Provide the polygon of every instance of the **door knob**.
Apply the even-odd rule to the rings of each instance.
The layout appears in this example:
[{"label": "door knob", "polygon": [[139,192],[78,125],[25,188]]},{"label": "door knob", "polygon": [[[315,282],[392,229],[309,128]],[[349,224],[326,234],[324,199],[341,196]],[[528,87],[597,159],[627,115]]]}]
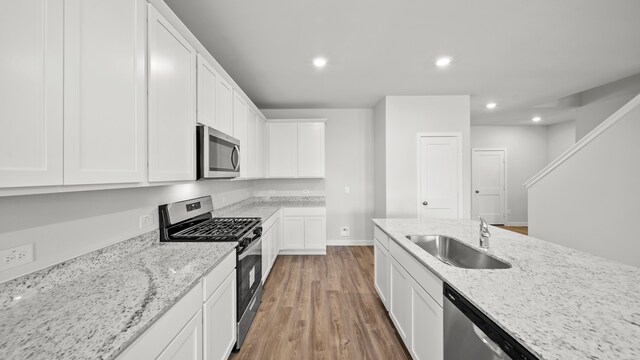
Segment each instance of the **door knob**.
[{"label": "door knob", "polygon": [[423,205],[425,206],[429,204],[428,203],[427,201],[423,201],[422,204]]}]

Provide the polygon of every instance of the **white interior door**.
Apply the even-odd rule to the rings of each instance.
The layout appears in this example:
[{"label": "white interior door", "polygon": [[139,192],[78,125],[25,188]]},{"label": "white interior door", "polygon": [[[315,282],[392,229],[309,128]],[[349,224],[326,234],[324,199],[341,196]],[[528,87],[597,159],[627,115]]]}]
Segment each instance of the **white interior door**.
[{"label": "white interior door", "polygon": [[490,224],[506,224],[505,197],[506,188],[505,175],[505,150],[491,150],[473,149],[472,154],[472,187],[473,195],[472,199],[473,213],[473,218],[481,217]]},{"label": "white interior door", "polygon": [[422,218],[455,218],[459,217],[460,181],[460,170],[459,138],[455,136],[420,136],[419,141],[419,192],[418,215]]}]

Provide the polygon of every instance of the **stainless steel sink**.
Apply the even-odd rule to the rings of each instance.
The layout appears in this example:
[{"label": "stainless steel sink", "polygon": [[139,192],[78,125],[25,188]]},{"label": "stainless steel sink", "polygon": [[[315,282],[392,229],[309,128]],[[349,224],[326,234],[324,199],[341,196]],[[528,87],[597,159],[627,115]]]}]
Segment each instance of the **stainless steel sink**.
[{"label": "stainless steel sink", "polygon": [[449,265],[461,268],[474,269],[505,269],[512,268],[510,264],[500,260],[472,247],[457,239],[440,235],[408,235],[407,238],[441,261]]}]

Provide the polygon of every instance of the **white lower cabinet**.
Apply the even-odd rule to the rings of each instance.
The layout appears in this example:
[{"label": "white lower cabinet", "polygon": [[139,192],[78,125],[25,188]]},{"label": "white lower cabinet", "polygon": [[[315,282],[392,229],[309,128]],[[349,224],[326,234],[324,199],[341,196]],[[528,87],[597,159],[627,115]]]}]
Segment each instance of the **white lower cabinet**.
[{"label": "white lower cabinet", "polygon": [[288,254],[326,254],[326,207],[319,208],[284,208],[284,230],[282,252]]},{"label": "white lower cabinet", "polygon": [[412,283],[411,290],[411,306],[412,320],[411,331],[410,352],[415,359],[426,360],[439,359],[443,359],[443,308],[439,306],[436,302],[415,280],[411,279]]},{"label": "white lower cabinet", "polygon": [[388,302],[389,294],[389,255],[387,250],[376,238],[374,241],[374,286],[378,294],[386,309],[389,310]]},{"label": "white lower cabinet", "polygon": [[224,259],[191,290],[162,316],[116,359],[121,360],[155,359],[162,360],[223,360],[228,358],[236,342],[236,255],[235,250]]},{"label": "white lower cabinet", "polygon": [[[413,359],[428,360],[443,360],[443,332],[442,283],[436,276],[393,240],[387,238],[380,230],[376,228],[374,244],[374,267],[375,287],[381,300],[387,307],[391,319]],[[388,242],[388,249],[383,246]]]},{"label": "white lower cabinet", "polygon": [[407,348],[411,348],[412,305],[412,284],[410,276],[402,266],[392,257],[390,260],[390,316],[400,336],[403,340]]},{"label": "white lower cabinet", "polygon": [[204,338],[205,360],[223,360],[228,358],[236,342],[236,270],[234,270],[204,304]]},{"label": "white lower cabinet", "polygon": [[202,342],[202,311],[198,311],[188,324],[184,327],[176,337],[158,357],[157,360],[199,360],[203,359]]},{"label": "white lower cabinet", "polygon": [[262,281],[265,282],[276,260],[281,247],[282,239],[282,211],[279,210],[263,223],[262,246]]}]

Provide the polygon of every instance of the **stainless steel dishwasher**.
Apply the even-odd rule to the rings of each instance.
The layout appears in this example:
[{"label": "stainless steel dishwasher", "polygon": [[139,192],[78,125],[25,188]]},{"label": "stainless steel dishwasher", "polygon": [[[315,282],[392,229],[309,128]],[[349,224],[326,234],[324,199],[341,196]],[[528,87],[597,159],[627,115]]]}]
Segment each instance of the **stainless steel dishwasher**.
[{"label": "stainless steel dishwasher", "polygon": [[513,359],[532,360],[538,358],[520,344],[481,312],[467,300],[445,283],[444,292],[444,360],[506,360]]}]

